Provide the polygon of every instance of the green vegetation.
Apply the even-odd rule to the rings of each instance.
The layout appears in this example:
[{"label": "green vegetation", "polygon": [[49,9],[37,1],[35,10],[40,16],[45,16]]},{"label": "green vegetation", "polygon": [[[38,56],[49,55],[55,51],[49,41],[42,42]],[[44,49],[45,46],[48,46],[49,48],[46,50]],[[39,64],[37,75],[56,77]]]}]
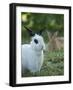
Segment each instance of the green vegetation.
[{"label": "green vegetation", "polygon": [[59,32],[59,36],[63,36],[64,34],[64,15],[62,14],[51,14],[37,13],[26,13],[22,12],[21,14],[22,24],[21,23],[22,27],[21,30],[22,28],[22,43],[27,43],[31,40],[29,39],[30,37],[25,28],[23,27],[26,26],[35,32],[38,32],[40,30],[44,30],[43,35],[43,36],[45,40],[45,42],[48,42],[48,38],[46,33],[45,30],[49,30],[47,31],[54,33],[52,32],[58,31]]},{"label": "green vegetation", "polygon": [[45,52],[45,57],[43,65],[40,71],[41,72],[38,72],[34,73],[34,74],[29,71],[30,70],[25,70],[23,74],[22,73],[22,77],[26,77],[35,76],[55,76],[64,75],[64,54],[62,49],[61,51],[47,52]]}]

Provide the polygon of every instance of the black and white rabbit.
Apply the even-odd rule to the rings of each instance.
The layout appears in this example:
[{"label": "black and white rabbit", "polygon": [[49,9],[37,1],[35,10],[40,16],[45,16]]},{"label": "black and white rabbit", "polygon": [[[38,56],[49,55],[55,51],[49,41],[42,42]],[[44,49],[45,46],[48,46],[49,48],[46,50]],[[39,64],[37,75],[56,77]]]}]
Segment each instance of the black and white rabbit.
[{"label": "black and white rabbit", "polygon": [[32,41],[28,44],[23,44],[22,47],[21,51],[22,55],[21,58],[22,56],[22,67],[23,69],[27,69],[31,71],[29,72],[34,72],[32,73],[39,71],[40,71],[41,68],[43,63],[44,57],[43,50],[45,50],[45,45],[42,35],[41,37],[42,31],[39,31],[38,35],[37,33],[33,33],[33,31],[29,29],[26,27],[25,26],[26,29],[32,37],[31,40]]}]

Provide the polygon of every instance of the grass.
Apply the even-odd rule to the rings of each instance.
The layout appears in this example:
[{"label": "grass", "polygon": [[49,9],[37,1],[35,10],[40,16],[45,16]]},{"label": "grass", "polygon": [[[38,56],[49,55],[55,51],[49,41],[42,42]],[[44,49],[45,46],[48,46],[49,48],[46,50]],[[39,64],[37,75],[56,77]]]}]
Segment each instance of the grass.
[{"label": "grass", "polygon": [[58,51],[56,51],[50,52],[46,51],[44,54],[44,62],[40,71],[41,72],[38,72],[34,73],[34,74],[29,71],[30,70],[24,70],[26,71],[22,72],[22,77],[26,77],[39,76],[55,76],[64,75],[64,51],[62,50]]}]

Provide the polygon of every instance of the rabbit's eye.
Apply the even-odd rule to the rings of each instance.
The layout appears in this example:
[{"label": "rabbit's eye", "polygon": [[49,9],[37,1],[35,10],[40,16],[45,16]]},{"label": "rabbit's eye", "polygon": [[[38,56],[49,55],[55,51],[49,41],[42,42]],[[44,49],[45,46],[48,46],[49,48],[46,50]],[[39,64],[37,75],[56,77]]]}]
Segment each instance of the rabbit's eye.
[{"label": "rabbit's eye", "polygon": [[37,45],[38,44],[38,40],[36,39],[34,39],[34,41]]}]

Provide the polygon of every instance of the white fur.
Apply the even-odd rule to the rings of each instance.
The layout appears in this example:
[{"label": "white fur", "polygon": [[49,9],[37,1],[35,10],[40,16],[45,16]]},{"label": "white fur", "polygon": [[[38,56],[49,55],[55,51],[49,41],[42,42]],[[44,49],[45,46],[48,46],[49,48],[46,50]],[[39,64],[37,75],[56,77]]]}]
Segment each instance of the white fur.
[{"label": "white fur", "polygon": [[[40,71],[41,67],[43,63],[44,58],[43,51],[45,48],[44,40],[43,40],[42,36],[35,34],[34,38],[33,36],[31,41],[30,44],[26,44],[22,45],[22,51],[21,49],[22,53],[22,66],[25,70],[25,68],[30,70],[30,71],[34,73],[35,72]],[[37,39],[39,43],[37,44],[35,44],[34,39]]]}]

